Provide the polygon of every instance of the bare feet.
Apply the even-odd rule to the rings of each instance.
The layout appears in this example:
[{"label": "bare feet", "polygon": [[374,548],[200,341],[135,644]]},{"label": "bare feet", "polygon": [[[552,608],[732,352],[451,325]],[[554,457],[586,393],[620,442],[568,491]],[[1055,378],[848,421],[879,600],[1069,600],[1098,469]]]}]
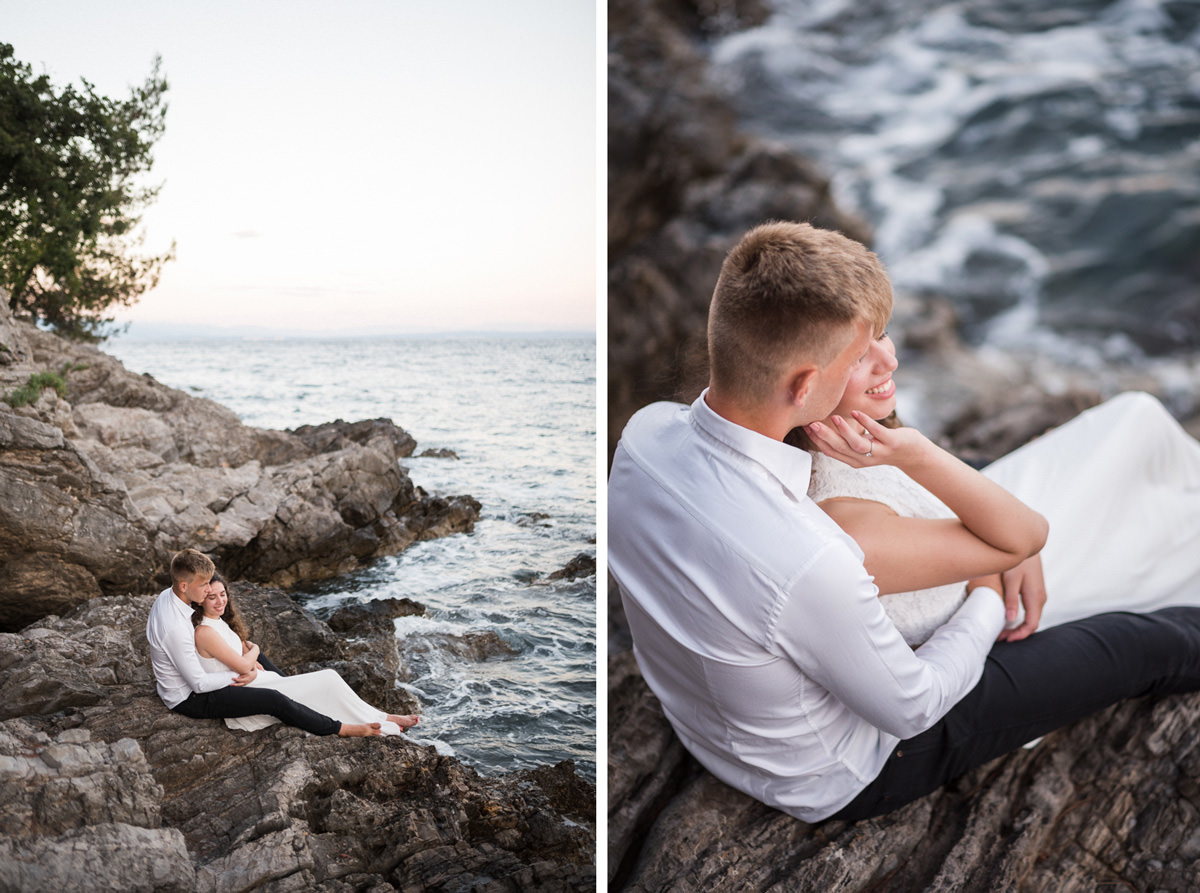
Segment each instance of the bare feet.
[{"label": "bare feet", "polygon": [[354,724],[342,723],[338,735],[340,737],[369,737],[381,735],[381,726],[378,722],[366,724]]},{"label": "bare feet", "polygon": [[416,725],[419,721],[418,715],[388,715],[387,720],[399,726],[402,730],[406,730]]}]

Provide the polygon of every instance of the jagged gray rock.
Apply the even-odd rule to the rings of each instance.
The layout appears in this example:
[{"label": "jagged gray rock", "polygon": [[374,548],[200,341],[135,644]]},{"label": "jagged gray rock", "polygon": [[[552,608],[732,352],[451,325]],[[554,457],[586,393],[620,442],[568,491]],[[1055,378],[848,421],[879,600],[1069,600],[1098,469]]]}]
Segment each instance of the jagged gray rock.
[{"label": "jagged gray rock", "polygon": [[407,433],[397,427],[388,419],[378,418],[349,423],[339,419],[331,423],[315,426],[302,426],[292,430],[293,434],[301,439],[317,452],[327,452],[344,448],[353,443],[365,446],[373,446],[386,452],[386,447],[381,447],[380,441],[389,441],[396,456],[407,457],[412,455],[417,445],[416,440]]},{"label": "jagged gray rock", "polygon": [[579,553],[562,568],[547,575],[546,580],[564,580],[573,581],[579,577],[596,576],[596,556],[586,553]]},{"label": "jagged gray rock", "polygon": [[393,598],[375,599],[365,604],[351,604],[338,609],[328,618],[328,624],[334,631],[357,635],[383,632],[390,635],[393,631],[393,620],[399,617],[410,616],[422,616],[427,612],[422,604],[406,598]]},{"label": "jagged gray rock", "polygon": [[40,421],[4,412],[0,403],[0,579],[0,629],[15,629],[46,613],[61,612],[105,590],[145,588],[156,566],[150,538],[142,525],[130,522],[139,515],[123,485],[100,472],[84,451],[65,437],[60,429]]},{"label": "jagged gray rock", "polygon": [[[16,634],[0,635],[0,699],[7,717],[0,724],[0,890],[143,890],[587,890],[595,888],[594,786],[580,778],[569,763],[490,778],[409,739],[323,739],[280,725],[255,733],[232,732],[219,721],[196,721],[168,712],[154,692],[143,631],[152,596],[99,596],[62,617],[48,617]],[[383,643],[346,642],[280,592],[236,583],[236,597],[256,641],[284,668],[380,666]],[[381,694],[358,687],[349,673],[345,678],[371,701]],[[56,679],[53,692],[34,683]],[[385,684],[395,690],[395,676],[386,675]]]}]

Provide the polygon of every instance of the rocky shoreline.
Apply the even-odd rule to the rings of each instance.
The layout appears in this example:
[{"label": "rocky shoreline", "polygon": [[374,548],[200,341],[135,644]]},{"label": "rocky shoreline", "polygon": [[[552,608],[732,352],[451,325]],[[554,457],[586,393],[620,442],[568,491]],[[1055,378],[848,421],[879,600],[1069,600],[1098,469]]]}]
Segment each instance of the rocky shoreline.
[{"label": "rocky shoreline", "polygon": [[[191,720],[167,711],[155,693],[143,628],[154,596],[94,597],[63,617],[49,616],[17,633],[0,634],[0,890],[235,891],[589,890],[595,887],[595,788],[568,763],[491,778],[408,738],[348,739],[317,737],[280,724],[255,733],[229,731],[220,720]],[[329,619],[341,634],[299,607],[282,591],[235,583],[234,592],[256,639],[277,664],[293,673],[326,666],[336,669],[366,700],[397,713],[421,709],[394,681],[403,664],[390,619],[424,609],[408,600],[351,609]],[[486,659],[487,649],[464,647],[455,653]],[[424,718],[430,734],[436,734],[436,714]]]},{"label": "rocky shoreline", "polygon": [[[432,496],[413,483],[398,461],[416,449],[415,440],[387,418],[268,431],[245,426],[226,408],[133,373],[96,348],[63,340],[12,317],[0,291],[0,398],[0,459],[0,890],[486,890],[589,890],[595,888],[595,788],[569,762],[490,778],[412,738],[326,739],[278,725],[256,733],[232,732],[220,721],[193,721],[167,711],[155,693],[145,637],[146,616],[175,550],[190,546],[208,552],[229,579],[257,643],[288,673],[332,667],[367,701],[397,714],[423,710],[399,685],[408,673],[392,620],[425,609],[405,599],[344,608],[323,622],[278,589],[341,575],[421,540],[472,530],[481,506],[472,496]],[[503,652],[500,640],[447,636],[412,647],[446,649],[461,661],[483,661]],[[420,730],[436,738],[435,709]],[[35,382],[28,400],[13,396]]]},{"label": "rocky shoreline", "polygon": [[[615,584],[608,586],[608,883],[613,890],[828,890],[1083,891],[1108,885],[1132,889],[1190,890],[1200,887],[1200,755],[1194,729],[1200,718],[1200,695],[1128,702],[1047,737],[1038,747],[1004,757],[888,817],[862,822],[807,825],[723,786],[683,750],[638,670]],[[703,380],[704,318],[720,262],[742,232],[765,219],[807,220],[869,242],[869,228],[835,207],[826,175],[782,147],[739,131],[734,113],[707,69],[704,45],[711,35],[761,22],[769,10],[758,0],[713,4],[691,0],[616,0],[609,4],[609,455],[631,413],[654,399],[694,399]],[[938,295],[898,294],[891,328],[903,358],[897,381],[919,379],[937,416],[924,430],[970,461],[983,465],[1119,390],[1141,388],[1169,398],[1139,370],[1072,371],[1039,356],[998,355],[965,345],[954,308]],[[1183,422],[1196,435],[1200,418]]]}]

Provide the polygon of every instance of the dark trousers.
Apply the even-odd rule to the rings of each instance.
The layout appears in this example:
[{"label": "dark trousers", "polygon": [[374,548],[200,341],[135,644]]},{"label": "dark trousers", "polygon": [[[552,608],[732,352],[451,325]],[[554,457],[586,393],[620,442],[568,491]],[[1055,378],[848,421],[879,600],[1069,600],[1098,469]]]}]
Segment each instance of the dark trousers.
[{"label": "dark trousers", "polygon": [[[190,718],[200,719],[217,718],[222,719],[264,714],[272,716],[284,723],[318,735],[338,734],[342,723],[309,708],[274,690],[233,685],[210,692],[193,693],[185,700],[171,709]],[[258,661],[265,669],[281,673],[269,659],[260,654]]]},{"label": "dark trousers", "polygon": [[931,728],[898,744],[876,779],[832,819],[853,820],[885,814],[931,792],[964,773],[1045,734],[1123,700],[1144,695],[1200,691],[1200,608],[1178,607],[1143,615],[1123,613],[1104,614],[1041,631],[1022,641],[996,644],[987,658],[980,683]]}]

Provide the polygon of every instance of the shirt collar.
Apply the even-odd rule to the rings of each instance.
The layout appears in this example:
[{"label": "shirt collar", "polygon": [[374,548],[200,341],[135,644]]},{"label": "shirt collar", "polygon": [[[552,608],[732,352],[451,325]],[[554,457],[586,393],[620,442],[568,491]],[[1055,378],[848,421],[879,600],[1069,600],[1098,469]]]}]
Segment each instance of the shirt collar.
[{"label": "shirt collar", "polygon": [[717,413],[707,404],[705,397],[708,392],[707,387],[691,405],[691,417],[695,425],[706,434],[738,453],[761,465],[797,498],[806,494],[812,471],[812,455],[807,451],[781,442],[730,421]]},{"label": "shirt collar", "polygon": [[170,593],[171,601],[181,615],[185,615],[190,618],[192,613],[192,609],[190,605],[184,603],[171,588]]}]

